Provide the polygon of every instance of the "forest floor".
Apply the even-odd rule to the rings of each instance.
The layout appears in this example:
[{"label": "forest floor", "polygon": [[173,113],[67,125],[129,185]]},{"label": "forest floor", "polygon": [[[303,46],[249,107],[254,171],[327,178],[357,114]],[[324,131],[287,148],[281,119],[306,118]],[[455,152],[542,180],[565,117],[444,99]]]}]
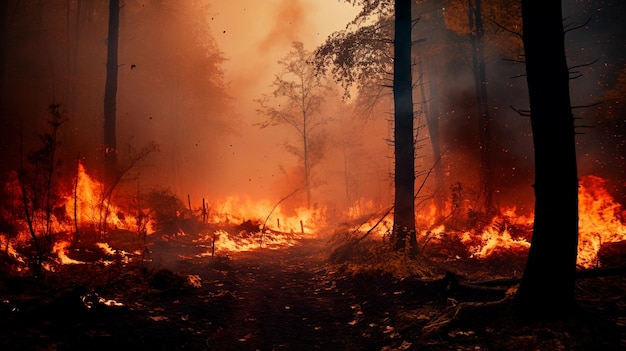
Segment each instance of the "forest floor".
[{"label": "forest floor", "polygon": [[[581,279],[577,282],[577,293],[581,310],[565,321],[524,326],[508,318],[504,289],[473,289],[458,283],[454,277],[426,281],[409,277],[401,278],[378,270],[356,272],[345,265],[331,264],[328,260],[328,242],[321,239],[301,239],[292,246],[277,250],[263,249],[213,257],[196,255],[196,249],[183,243],[159,243],[152,250],[178,251],[178,258],[167,262],[167,268],[158,268],[166,262],[158,258],[152,265],[118,262],[107,265],[89,264],[65,265],[37,280],[4,276],[0,286],[0,315],[0,350],[366,350],[581,350],[626,350],[626,278],[622,275]],[[469,272],[466,264],[456,272]]]}]

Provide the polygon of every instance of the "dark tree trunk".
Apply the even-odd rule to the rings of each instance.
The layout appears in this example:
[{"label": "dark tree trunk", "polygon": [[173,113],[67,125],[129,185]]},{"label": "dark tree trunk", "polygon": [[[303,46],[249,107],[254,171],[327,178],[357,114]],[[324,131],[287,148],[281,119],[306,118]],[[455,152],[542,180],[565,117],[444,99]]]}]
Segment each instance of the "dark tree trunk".
[{"label": "dark tree trunk", "polygon": [[531,113],[531,122],[535,152],[535,216],[532,242],[526,267],[516,299],[521,312],[528,318],[536,320],[558,318],[569,312],[576,305],[574,296],[578,234],[578,184],[574,125],[569,92],[569,76],[564,47],[561,1],[555,0],[540,2],[533,0],[522,0],[523,20],[523,36]]},{"label": "dark tree trunk", "polygon": [[415,185],[414,156],[414,129],[411,63],[411,29],[412,25],[411,14],[411,0],[396,0],[394,6],[395,20],[393,92],[394,96],[394,136],[395,170],[394,241],[395,249],[401,249],[410,244],[412,252],[417,249],[415,230],[414,189]]},{"label": "dark tree trunk", "polygon": [[107,47],[106,80],[104,102],[104,157],[105,179],[108,184],[115,178],[117,158],[116,133],[116,102],[117,88],[118,66],[118,44],[119,22],[119,10],[120,12],[119,0],[109,0],[109,17]]},{"label": "dark tree trunk", "polygon": [[485,213],[489,216],[495,214],[495,208],[493,196],[493,173],[491,161],[491,131],[490,133],[491,121],[488,105],[487,84],[485,63],[484,42],[484,29],[482,15],[481,0],[468,0],[468,14],[470,29],[473,68],[478,119],[478,128],[480,164],[479,170],[480,192],[480,206]]}]

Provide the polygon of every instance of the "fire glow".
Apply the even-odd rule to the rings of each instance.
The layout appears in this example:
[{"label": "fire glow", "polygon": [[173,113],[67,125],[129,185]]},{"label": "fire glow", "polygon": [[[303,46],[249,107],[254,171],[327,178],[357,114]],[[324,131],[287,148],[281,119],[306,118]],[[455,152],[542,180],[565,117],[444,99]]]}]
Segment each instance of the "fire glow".
[{"label": "fire glow", "polygon": [[[626,226],[624,222],[624,216],[626,212],[620,204],[616,202],[606,189],[606,180],[596,176],[590,175],[581,178],[579,189],[579,239],[577,264],[584,268],[592,268],[598,266],[598,252],[603,244],[619,242],[626,240]],[[481,230],[472,229],[462,232],[456,232],[449,230],[442,224],[428,230],[424,230],[418,233],[422,243],[434,239],[440,242],[444,236],[454,236],[466,246],[470,257],[479,258],[486,258],[500,251],[522,252],[528,250],[534,217],[531,215],[527,216],[517,215],[515,209],[511,208],[503,211],[501,215],[493,217],[490,223]],[[381,237],[390,232],[393,221],[390,214],[376,228],[376,233]],[[430,216],[418,216],[422,225],[427,227],[433,225],[429,222]],[[376,225],[377,220],[371,220],[361,227],[365,231],[370,229]],[[527,229],[528,239],[519,235],[519,228]]]},{"label": "fire glow", "polygon": [[[325,208],[284,210],[279,202],[243,200],[235,195],[211,204],[205,214],[205,226],[193,241],[196,246],[208,248],[200,257],[231,252],[246,251],[262,248],[276,249],[293,245],[298,239],[316,237],[327,224]],[[147,223],[145,235],[154,234],[148,208],[134,217],[130,215],[120,215],[124,211],[103,197],[103,185],[92,179],[81,164],[78,169],[74,193],[65,196],[60,208],[66,209],[65,214],[55,214],[52,224],[54,233],[67,233],[56,237],[50,252],[57,257],[57,264],[79,264],[86,263],[67,256],[72,243],[66,238],[74,229],[74,225],[95,228],[102,218],[106,218],[106,228],[123,229],[129,234],[140,232],[140,216]],[[431,226],[432,228],[418,233],[418,240],[424,244],[430,241],[442,243],[444,237],[453,237],[464,246],[468,258],[483,259],[502,252],[523,253],[529,249],[533,217],[518,215],[514,208],[505,210],[480,229],[455,230],[447,229],[445,223],[433,226],[434,208],[429,208],[417,216],[422,227]],[[585,268],[599,266],[598,253],[602,245],[626,240],[626,229],[623,206],[616,202],[606,189],[606,180],[596,176],[586,176],[581,179],[579,190],[579,232],[578,265]],[[373,215],[358,227],[363,232],[371,230],[380,239],[389,233],[393,222],[390,215],[383,218]],[[8,253],[23,267],[26,263],[16,248],[16,243],[30,241],[28,233],[24,230],[10,241],[5,235],[1,237]],[[122,250],[113,248],[106,242],[98,241],[97,246],[107,255],[124,257],[126,264],[133,257],[141,256],[139,251],[129,254]],[[184,236],[188,234],[180,229],[174,236]],[[20,223],[19,228],[26,228],[26,224]],[[344,217],[358,217],[345,213]],[[103,214],[103,206],[109,215]],[[194,213],[190,207],[192,218]]]}]

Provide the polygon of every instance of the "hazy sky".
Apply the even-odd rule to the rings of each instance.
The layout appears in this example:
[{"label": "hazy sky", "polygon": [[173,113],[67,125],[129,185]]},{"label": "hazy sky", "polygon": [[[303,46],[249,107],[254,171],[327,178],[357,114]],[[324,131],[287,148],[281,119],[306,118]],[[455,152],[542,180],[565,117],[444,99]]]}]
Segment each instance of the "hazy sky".
[{"label": "hazy sky", "polygon": [[271,92],[270,85],[274,76],[281,68],[277,62],[288,53],[294,40],[303,42],[307,50],[313,50],[333,32],[345,28],[346,24],[355,16],[358,10],[339,0],[217,0],[212,3],[213,16],[210,24],[214,37],[227,60],[223,66],[230,95],[234,98],[233,107],[241,122],[240,136],[230,138],[223,143],[220,151],[222,163],[217,166],[229,171],[220,192],[276,197],[282,194],[272,194],[272,183],[278,180],[281,167],[293,167],[295,160],[283,147],[286,138],[285,129],[280,127],[261,129],[252,125],[264,118],[256,114],[257,105],[252,100],[261,98],[261,94]]},{"label": "hazy sky", "polygon": [[216,0],[211,4],[215,13],[211,25],[216,41],[228,60],[225,64],[226,80],[236,88],[266,88],[272,76],[278,69],[276,62],[288,52],[293,41],[302,41],[307,49],[312,50],[326,39],[332,32],[343,29],[359,10],[340,0]]}]

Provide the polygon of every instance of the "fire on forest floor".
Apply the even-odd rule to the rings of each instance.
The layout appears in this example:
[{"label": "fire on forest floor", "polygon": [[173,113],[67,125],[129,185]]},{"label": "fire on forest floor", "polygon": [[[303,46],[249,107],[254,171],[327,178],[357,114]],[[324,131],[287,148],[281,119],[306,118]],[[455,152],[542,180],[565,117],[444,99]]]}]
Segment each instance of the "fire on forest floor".
[{"label": "fire on forest floor", "polygon": [[[626,281],[623,275],[580,279],[577,284],[577,293],[588,320],[578,317],[567,322],[520,327],[506,319],[506,304],[498,304],[512,285],[509,281],[488,289],[474,289],[476,282],[513,276],[514,268],[523,266],[524,256],[504,251],[490,258],[444,259],[437,257],[407,258],[392,252],[381,245],[365,240],[354,246],[355,253],[345,256],[343,261],[328,258],[344,237],[335,232],[335,240],[294,238],[292,245],[280,250],[263,249],[206,255],[207,248],[198,245],[196,236],[163,234],[148,238],[149,253],[144,256],[92,252],[79,257],[69,249],[68,256],[73,259],[83,258],[83,264],[65,264],[35,280],[31,277],[4,275],[1,288],[3,321],[0,336],[2,349],[77,350],[87,348],[101,350],[123,347],[142,349],[265,349],[299,350],[319,346],[342,349],[415,350],[583,350],[622,346],[626,340]],[[422,266],[420,275],[406,275],[390,272],[384,268],[400,264]],[[110,248],[123,247],[131,253],[129,243],[110,236]],[[157,256],[167,257],[171,253],[177,253],[169,260],[157,260]],[[387,267],[375,263],[384,259],[391,260]],[[363,261],[364,256],[374,258],[369,264]]]},{"label": "fire on forest floor", "polygon": [[[106,202],[95,191],[102,187],[84,174],[78,176],[75,196],[68,196],[53,214],[37,213],[38,228],[49,233],[31,241],[26,230],[14,236],[4,235],[0,253],[2,313],[7,313],[4,350],[23,344],[48,349],[82,349],[96,337],[107,350],[117,345],[109,336],[122,334],[125,345],[140,348],[165,346],[180,347],[176,340],[183,338],[188,345],[207,345],[207,335],[217,336],[239,310],[241,293],[252,294],[261,300],[294,283],[276,278],[295,271],[295,281],[303,277],[326,284],[322,290],[307,279],[294,285],[302,291],[329,291],[330,308],[346,303],[372,315],[361,334],[379,340],[380,349],[449,349],[487,349],[484,341],[498,335],[490,344],[513,350],[489,323],[479,328],[479,323],[450,329],[454,323],[463,325],[446,314],[462,305],[466,311],[476,310],[471,303],[491,304],[506,297],[506,292],[522,274],[532,231],[532,217],[516,215],[514,208],[485,219],[479,213],[450,211],[443,224],[434,225],[420,217],[418,240],[420,256],[414,257],[392,250],[389,237],[391,218],[379,209],[364,217],[347,217],[342,225],[328,225],[322,208],[313,211],[297,210],[286,216],[277,205],[240,203],[233,197],[210,208],[186,209],[169,193],[155,192],[144,201],[151,206],[139,208],[139,198],[125,207]],[[626,240],[623,209],[606,192],[601,178],[590,176],[581,180],[580,213],[579,269],[625,265]],[[624,280],[620,276],[585,278],[578,286],[582,302],[624,332]],[[540,345],[538,336],[515,329],[516,345],[526,343],[540,349],[568,349],[556,344]],[[566,332],[544,331],[551,342],[574,342]],[[477,282],[509,280],[494,289],[477,289]],[[284,306],[293,306],[296,293],[279,295]],[[360,316],[345,322],[350,327],[363,324]],[[139,338],[126,334],[132,330],[150,334]],[[271,272],[264,280],[257,281],[258,272]],[[77,337],[74,332],[83,335],[68,348],[68,339]],[[354,336],[355,330],[347,330],[339,337]],[[333,311],[332,317],[342,320],[348,317]],[[304,314],[297,317],[307,320],[314,317]],[[303,251],[303,242],[314,246]],[[498,313],[494,312],[493,321],[500,321]],[[425,333],[437,336],[422,340]],[[592,337],[582,343],[599,342]],[[248,282],[254,287],[243,287],[241,282]],[[308,313],[319,313],[312,305]],[[330,329],[329,321],[318,321]],[[93,323],[79,324],[87,318]]]}]

